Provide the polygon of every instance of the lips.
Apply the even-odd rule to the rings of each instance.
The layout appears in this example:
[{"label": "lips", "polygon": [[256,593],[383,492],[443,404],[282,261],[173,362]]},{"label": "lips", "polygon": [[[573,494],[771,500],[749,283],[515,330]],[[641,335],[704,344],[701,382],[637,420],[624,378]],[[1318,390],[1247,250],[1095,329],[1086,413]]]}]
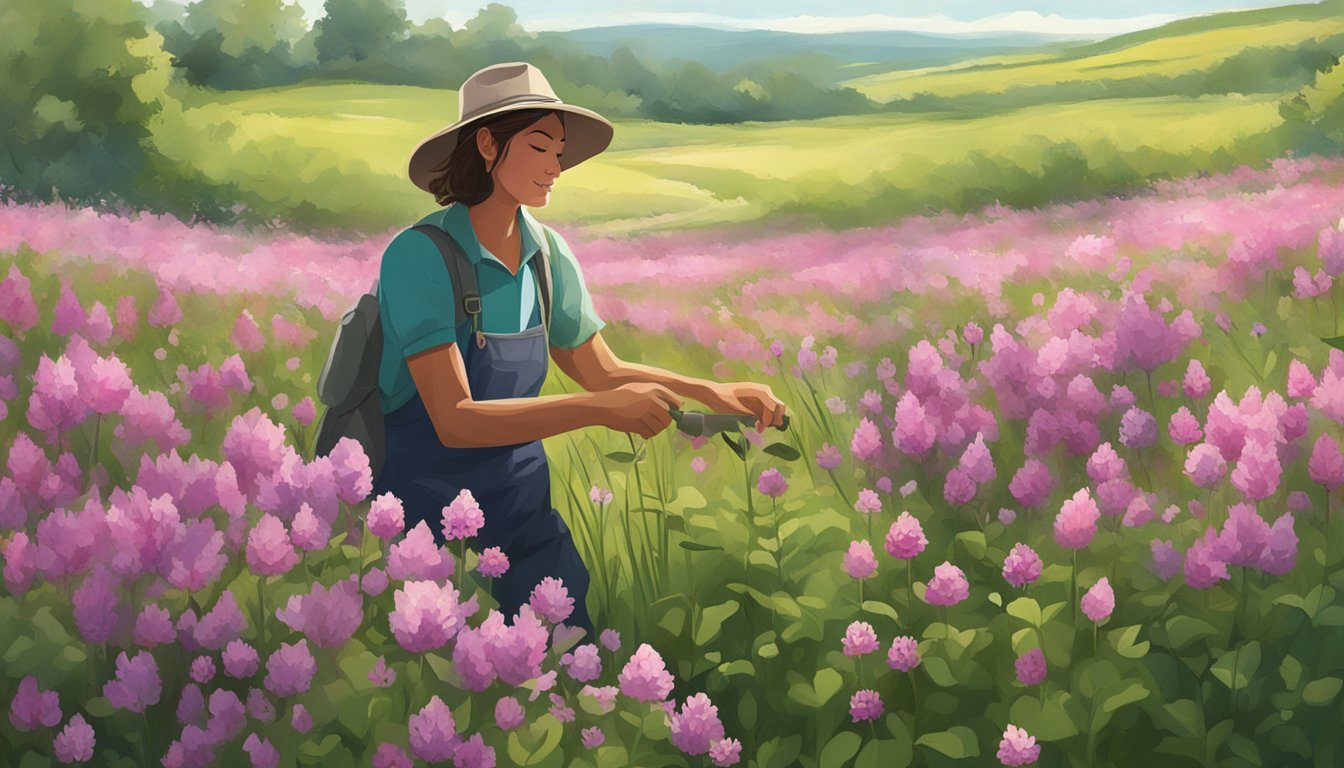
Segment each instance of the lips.
[{"label": "lips", "polygon": [[552,188],[552,184],[548,184],[542,185],[544,184],[537,183],[538,186],[548,191]]}]

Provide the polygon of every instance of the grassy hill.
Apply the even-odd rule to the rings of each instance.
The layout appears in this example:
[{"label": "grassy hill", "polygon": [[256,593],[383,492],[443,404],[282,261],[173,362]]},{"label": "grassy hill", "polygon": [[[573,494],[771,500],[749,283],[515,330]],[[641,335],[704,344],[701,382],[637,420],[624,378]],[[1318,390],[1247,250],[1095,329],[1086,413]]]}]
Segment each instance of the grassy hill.
[{"label": "grassy hill", "polygon": [[1049,51],[1036,51],[979,58],[948,65],[899,69],[863,75],[839,83],[858,90],[876,101],[888,102],[922,93],[951,97],[1081,81],[1117,80],[1156,76],[1171,78],[1206,70],[1250,47],[1292,46],[1344,34],[1344,1],[1330,2],[1215,14],[1176,21],[1153,29],[1121,35],[1106,40]]},{"label": "grassy hill", "polygon": [[[1239,55],[1248,45],[1297,44],[1344,35],[1344,16],[1323,13],[1336,3],[1224,14],[1192,20],[1090,46],[1087,55],[1057,51],[979,58],[974,64],[924,68],[859,79],[874,97],[931,90],[955,109],[709,126],[617,119],[614,142],[606,152],[563,175],[542,218],[586,226],[599,233],[624,234],[738,223],[758,227],[823,224],[840,228],[878,224],[915,212],[971,210],[991,202],[1031,206],[1130,188],[1154,178],[1257,162],[1282,151],[1271,131],[1282,122],[1277,105],[1291,90],[1272,92],[1116,96],[1099,78],[1097,88],[1076,85],[1087,78],[1167,77]],[[184,111],[161,117],[154,138],[163,153],[214,183],[234,184],[252,206],[320,226],[379,232],[413,221],[436,205],[404,177],[408,156],[419,140],[457,118],[455,91],[355,83],[332,83],[225,93],[197,91],[183,95]],[[976,106],[969,93],[1031,88],[1037,103]]]}]

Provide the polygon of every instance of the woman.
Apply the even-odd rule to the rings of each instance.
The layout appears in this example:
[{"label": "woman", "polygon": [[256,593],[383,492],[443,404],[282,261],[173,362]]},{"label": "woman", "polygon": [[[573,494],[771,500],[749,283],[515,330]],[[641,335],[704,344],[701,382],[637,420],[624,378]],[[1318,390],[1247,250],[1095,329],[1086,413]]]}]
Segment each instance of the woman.
[{"label": "woman", "polygon": [[[424,519],[442,543],[442,510],[468,488],[485,516],[476,543],[480,549],[498,546],[509,557],[509,570],[492,585],[503,614],[512,616],[546,575],[561,579],[575,602],[568,624],[593,632],[586,605],[588,574],[564,521],[552,506],[548,465],[541,438],[597,424],[651,438],[672,422],[669,410],[687,396],[718,412],[757,414],[757,430],[782,423],[785,407],[764,384],[711,382],[621,360],[605,345],[580,266],[562,237],[535,222],[521,206],[544,207],[558,174],[603,151],[611,141],[613,125],[592,111],[561,102],[537,67],[517,62],[490,66],[470,76],[459,92],[459,120],[422,141],[410,157],[410,179],[445,206],[419,221],[442,228],[463,248],[476,271],[482,307],[478,330],[454,302],[451,278],[439,250],[425,233],[408,229],[395,237],[382,257],[379,294],[385,349],[378,383],[386,424],[386,463],[374,485],[374,496],[390,491],[402,501],[408,528]],[[553,297],[548,339],[535,277],[541,241],[551,235],[550,276]],[[538,396],[548,371],[548,349],[558,366],[587,391],[570,395]]]}]

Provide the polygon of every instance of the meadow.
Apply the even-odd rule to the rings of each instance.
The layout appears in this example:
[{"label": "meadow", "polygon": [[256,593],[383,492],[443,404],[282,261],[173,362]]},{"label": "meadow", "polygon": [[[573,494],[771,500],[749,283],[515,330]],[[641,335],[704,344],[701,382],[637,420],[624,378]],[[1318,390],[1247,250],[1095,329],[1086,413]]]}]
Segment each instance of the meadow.
[{"label": "meadow", "polygon": [[[580,257],[610,344],[623,356],[713,379],[768,381],[794,415],[790,430],[708,442],[669,430],[649,441],[595,427],[547,439],[555,499],[593,573],[589,607],[602,635],[577,639],[563,624],[573,605],[563,583],[542,583],[517,617],[494,613],[488,576],[506,563],[471,546],[480,510],[464,495],[443,513],[451,545],[436,549],[424,527],[406,531],[395,498],[369,499],[368,463],[353,444],[314,460],[315,384],[336,319],[371,280],[390,234],[333,241],[11,201],[0,209],[0,435],[8,447],[0,491],[4,589],[0,589],[1,749],[24,767],[86,761],[101,765],[579,765],[784,766],[1030,765],[1336,765],[1344,748],[1337,727],[1344,667],[1339,485],[1344,485],[1344,376],[1335,281],[1344,270],[1344,160],[1284,157],[1266,166],[1160,181],[1135,194],[1020,210],[999,206],[904,219],[876,228],[745,233],[733,226],[615,238],[604,226],[556,225]],[[555,368],[542,393],[574,390]]]},{"label": "meadow", "polygon": [[[1280,123],[1276,94],[1230,95],[1195,98],[1156,97],[1050,104],[992,113],[887,114],[727,125],[693,125],[619,119],[611,148],[561,177],[563,189],[544,210],[549,222],[578,224],[613,237],[731,225],[743,229],[874,226],[901,214],[947,209],[962,212],[995,202],[1017,206],[1044,204],[1055,198],[1084,199],[1154,177],[1178,176],[1250,161],[1267,153],[1264,135]],[[314,228],[371,234],[412,221],[427,212],[425,194],[403,181],[410,148],[457,115],[456,92],[421,88],[348,83],[310,85],[231,93],[183,95],[183,108],[170,107],[155,120],[154,143],[165,156],[214,183],[233,183],[258,207],[279,206]]]}]

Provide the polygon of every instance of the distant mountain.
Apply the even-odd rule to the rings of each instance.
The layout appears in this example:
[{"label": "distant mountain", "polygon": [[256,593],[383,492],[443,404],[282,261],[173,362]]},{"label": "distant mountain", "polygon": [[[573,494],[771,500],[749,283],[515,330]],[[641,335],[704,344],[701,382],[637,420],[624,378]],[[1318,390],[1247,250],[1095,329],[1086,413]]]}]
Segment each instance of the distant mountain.
[{"label": "distant mountain", "polygon": [[907,67],[944,65],[972,58],[1043,47],[1051,49],[1100,39],[1104,36],[1073,36],[1027,33],[972,35],[943,35],[896,31],[884,31],[805,34],[767,30],[731,30],[689,25],[659,24],[638,24],[535,33],[539,44],[577,48],[594,55],[606,57],[619,48],[626,47],[648,63],[679,63],[693,60],[719,72],[734,71],[772,60],[808,61],[820,56],[833,61],[835,69],[844,68],[843,78],[865,74],[864,68],[869,66],[878,71]]}]

